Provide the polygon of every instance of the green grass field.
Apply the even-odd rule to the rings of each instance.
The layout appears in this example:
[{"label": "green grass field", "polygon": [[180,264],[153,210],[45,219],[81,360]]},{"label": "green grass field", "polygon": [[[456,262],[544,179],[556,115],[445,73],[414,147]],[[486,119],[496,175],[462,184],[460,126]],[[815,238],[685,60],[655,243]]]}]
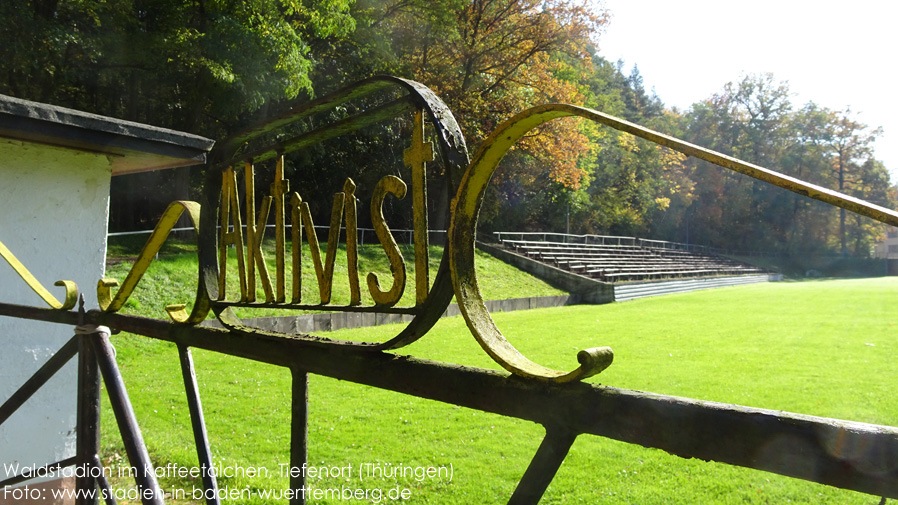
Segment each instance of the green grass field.
[{"label": "green grass field", "polygon": [[[195,245],[176,241],[169,241],[164,246],[157,260],[152,263],[146,275],[128,301],[123,312],[165,319],[164,305],[187,302],[191,306],[196,293],[197,271]],[[483,296],[489,300],[534,296],[550,296],[565,293],[482,252],[477,250],[478,274],[483,283]],[[362,305],[373,305],[365,280],[368,271],[377,273],[384,290],[392,283],[387,257],[379,245],[365,245],[358,248]],[[143,243],[128,240],[110,246],[107,276],[123,282]],[[332,295],[332,305],[348,304],[350,295],[347,274],[345,243],[341,244],[335,258]],[[317,280],[307,244],[304,244],[302,274],[302,303],[316,304],[320,301]],[[407,269],[406,288],[398,306],[415,306],[415,260],[412,246],[400,245]],[[263,308],[235,308],[240,317],[265,317],[283,315],[295,315],[303,311]],[[231,247],[227,274],[229,299],[239,299],[239,286],[235,252]],[[441,247],[432,246],[429,251],[429,267],[431,282],[438,269],[443,251]],[[263,245],[271,281],[274,282],[274,241],[266,241]],[[291,250],[288,242],[286,255],[287,291],[290,297]],[[265,297],[261,282],[257,282],[257,300],[263,301]],[[325,253],[323,249],[320,256],[324,262]]]},{"label": "green grass field", "polygon": [[[762,284],[681,294],[600,306],[577,306],[493,315],[508,338],[530,358],[548,366],[570,369],[578,348],[609,345],[616,351],[614,365],[589,381],[617,387],[888,425],[898,425],[898,369],[894,362],[897,278]],[[309,464],[327,467],[366,464],[384,469],[395,465],[452,467],[452,479],[407,477],[358,482],[355,472],[351,478],[308,479],[317,488],[404,489],[411,497],[402,503],[506,503],[544,434],[539,425],[317,376],[310,377]],[[579,437],[541,503],[678,504],[713,503],[778,503],[876,504],[879,498],[727,465],[678,458],[659,451],[590,436]],[[288,463],[291,379],[287,369],[195,349],[197,373],[215,461],[223,467],[267,470],[271,476],[219,478],[219,485],[243,494],[229,503],[287,503],[259,497],[257,493],[286,487],[287,477],[279,475],[280,464]],[[174,464],[188,468],[197,465],[175,347],[167,343],[126,335],[114,336],[119,362],[151,455],[157,467]],[[460,317],[442,320],[427,336],[398,353],[448,362],[498,369],[477,345]],[[104,410],[103,458],[106,465],[125,465],[109,407]],[[333,332],[336,338],[386,339],[400,331],[398,325]],[[163,489],[189,494],[200,480],[163,478]],[[367,500],[312,500],[308,503],[378,503],[374,494]],[[497,288],[502,275],[491,281],[484,275],[485,291]],[[176,498],[170,503],[200,503]]]}]

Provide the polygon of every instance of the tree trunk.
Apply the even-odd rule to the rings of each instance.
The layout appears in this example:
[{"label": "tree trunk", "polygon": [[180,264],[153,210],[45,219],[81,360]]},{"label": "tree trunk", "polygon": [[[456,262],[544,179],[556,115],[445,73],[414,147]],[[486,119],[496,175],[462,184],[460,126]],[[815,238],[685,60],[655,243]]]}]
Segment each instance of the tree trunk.
[{"label": "tree trunk", "polygon": [[846,213],[845,209],[840,209],[840,221],[839,225],[840,241],[840,251],[842,257],[847,256],[846,218]]}]

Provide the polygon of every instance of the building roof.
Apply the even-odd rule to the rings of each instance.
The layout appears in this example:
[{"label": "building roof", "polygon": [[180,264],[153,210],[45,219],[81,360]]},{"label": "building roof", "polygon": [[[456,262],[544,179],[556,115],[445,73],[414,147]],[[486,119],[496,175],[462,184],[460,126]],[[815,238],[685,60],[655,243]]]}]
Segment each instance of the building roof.
[{"label": "building roof", "polygon": [[0,137],[39,143],[111,155],[114,175],[149,171],[204,163],[214,141],[200,136],[51,105],[0,95]]}]

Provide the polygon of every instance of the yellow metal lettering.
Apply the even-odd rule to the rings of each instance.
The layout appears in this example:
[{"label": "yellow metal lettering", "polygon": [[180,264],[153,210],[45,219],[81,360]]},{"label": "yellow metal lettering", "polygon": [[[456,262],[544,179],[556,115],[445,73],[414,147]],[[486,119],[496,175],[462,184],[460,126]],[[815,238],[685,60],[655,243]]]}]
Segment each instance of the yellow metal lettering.
[{"label": "yellow metal lettering", "polygon": [[[316,232],[314,228],[314,223],[311,216],[311,212],[307,202],[300,202],[300,209],[303,226],[305,227],[306,234],[311,256],[318,281],[321,303],[329,303],[330,297],[330,287],[328,283],[327,290],[323,287],[325,278],[320,253],[320,247]],[[342,210],[342,200],[339,209]],[[335,211],[337,207],[335,202]]]},{"label": "yellow metal lettering", "polygon": [[246,213],[247,227],[247,292],[243,301],[252,302],[256,300],[256,272],[258,272],[266,297],[266,301],[272,301],[273,293],[270,278],[264,256],[261,249],[261,244],[265,233],[271,201],[270,197],[263,198],[262,205],[257,217],[255,207],[254,168],[251,163],[247,163],[245,169],[245,182],[247,209]]},{"label": "yellow metal lettering", "polygon": [[275,221],[276,278],[276,290],[275,301],[282,304],[285,300],[285,196],[289,191],[289,181],[284,179],[284,157],[280,156],[277,162],[275,175],[275,179],[270,188],[272,198],[274,203]]},{"label": "yellow metal lettering", "polygon": [[[188,201],[176,201],[168,206],[138,256],[127,276],[113,297],[112,288],[119,286],[119,282],[112,278],[101,279],[97,285],[97,298],[101,309],[107,312],[116,312],[123,307],[167,238],[173,228],[184,213],[190,218],[195,232],[199,234],[200,204]],[[186,304],[172,304],[164,307],[174,322],[195,324],[204,320],[210,309],[209,298],[201,281],[198,285],[193,308],[189,315],[186,310]]]},{"label": "yellow metal lettering", "polygon": [[377,236],[388,257],[393,280],[392,286],[389,291],[382,291],[376,274],[372,272],[367,274],[367,283],[370,294],[377,305],[390,306],[395,305],[401,298],[404,292],[406,281],[406,269],[404,260],[398,246],[387,225],[383,213],[383,202],[388,192],[400,199],[405,197],[407,190],[406,184],[397,177],[391,175],[383,178],[376,185],[371,203],[371,216],[374,229]]},{"label": "yellow metal lettering", "polygon": [[267,196],[263,198],[255,226],[256,229],[254,241],[247,246],[253,250],[256,264],[256,269],[259,275],[267,302],[271,303],[274,299],[274,294],[266,262],[261,247],[265,232],[272,200],[271,196]]},{"label": "yellow metal lettering", "polygon": [[[234,244],[237,254],[238,274],[240,279],[241,301],[245,301],[247,297],[247,284],[243,246],[242,227],[240,216],[236,185],[236,178],[233,167],[228,167],[223,173],[221,204],[221,225],[219,247],[219,300],[226,300],[227,272],[227,248],[229,244]],[[233,231],[229,231],[232,224],[233,224]]]},{"label": "yellow metal lettering", "polygon": [[[256,303],[257,280],[261,283],[266,303],[287,303],[298,305],[302,303],[302,237],[304,228],[319,289],[320,305],[331,304],[335,263],[339,247],[341,226],[345,221],[349,306],[358,306],[362,304],[358,256],[358,210],[357,185],[348,177],[341,192],[334,195],[326,249],[323,259],[309,206],[297,192],[289,192],[289,182],[285,177],[283,156],[278,161],[270,195],[263,197],[257,209],[255,195],[255,170],[251,161],[245,164],[246,243],[244,252],[242,227],[234,167],[228,168],[223,175],[220,217],[219,274],[219,300],[226,301],[228,246],[236,247],[241,290],[240,303]],[[409,188],[396,176],[387,176],[377,183],[371,205],[373,227],[389,260],[393,283],[389,290],[382,289],[376,275],[370,272],[366,278],[368,289],[376,305],[393,306],[401,299],[406,286],[407,270],[400,250],[383,216],[383,203],[388,193],[403,199]],[[422,188],[415,202],[415,246],[418,275],[417,304],[426,301],[429,286],[427,244],[426,196]],[[422,141],[423,129],[419,119],[415,144],[405,152],[406,161],[413,166],[420,188],[424,185],[424,160],[433,160],[432,147]],[[275,218],[276,285],[272,281],[262,248],[267,222],[273,206]],[[292,250],[291,301],[286,300],[287,269],[286,250],[288,213],[291,224],[290,238]]]},{"label": "yellow metal lettering", "polygon": [[244,171],[245,194],[246,208],[246,220],[247,226],[246,230],[247,252],[247,292],[245,298],[246,302],[251,302],[255,301],[256,284],[255,269],[255,255],[252,245],[255,241],[256,228],[255,225],[255,198],[254,175],[254,165],[250,162],[245,162]]},{"label": "yellow metal lettering", "polygon": [[426,299],[429,291],[428,236],[428,226],[426,184],[426,162],[434,161],[434,154],[431,142],[424,142],[424,134],[423,111],[419,109],[415,113],[411,147],[404,150],[404,162],[412,171],[414,225],[414,239],[416,274],[416,303],[420,306]]},{"label": "yellow metal lettering", "polygon": [[[302,275],[301,271],[302,259],[302,214],[301,207],[303,203],[299,193],[293,192],[291,199],[291,221],[292,269],[292,298],[291,303],[297,304],[301,303],[302,297]],[[314,229],[311,235],[314,236]]]},{"label": "yellow metal lettering", "polygon": [[306,229],[310,250],[318,281],[320,297],[320,303],[325,304],[330,303],[332,291],[333,271],[342,218],[345,196],[343,192],[334,194],[334,199],[328,235],[328,243],[324,265],[321,261],[319,244],[312,220],[310,211],[307,203],[303,202],[302,207],[303,219]]},{"label": "yellow metal lettering", "polygon": [[246,301],[251,302],[255,301],[256,284],[255,265],[255,254],[252,246],[255,242],[256,229],[255,224],[255,198],[254,175],[254,165],[250,162],[246,162],[244,169],[245,197],[246,203],[246,218],[247,226],[246,230],[247,252],[247,288]]},{"label": "yellow metal lettering", "polygon": [[346,240],[347,262],[348,277],[350,290],[350,300],[349,305],[361,305],[361,297],[359,284],[358,261],[357,238],[357,200],[354,195],[356,186],[352,179],[348,178],[344,184],[344,192],[345,198],[344,205],[344,209],[346,228]]}]

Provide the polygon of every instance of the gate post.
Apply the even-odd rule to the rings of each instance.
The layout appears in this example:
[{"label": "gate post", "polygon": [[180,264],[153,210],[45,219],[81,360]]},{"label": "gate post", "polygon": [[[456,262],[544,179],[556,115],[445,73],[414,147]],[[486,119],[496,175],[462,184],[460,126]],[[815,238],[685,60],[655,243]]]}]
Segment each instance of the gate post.
[{"label": "gate post", "polygon": [[558,428],[546,426],[546,435],[540,445],[534,457],[507,504],[510,505],[536,505],[540,500],[553,479],[564,460],[577,436],[573,433],[564,428]]},{"label": "gate post", "polygon": [[220,505],[216,473],[213,462],[199,393],[199,389],[190,349],[185,345],[178,344],[178,348],[182,373],[197,453],[201,471],[205,501],[207,505]]},{"label": "gate post", "polygon": [[[76,476],[75,481],[76,505],[94,505],[98,504],[97,487],[97,480],[89,469],[99,463],[100,433],[100,376],[96,356],[90,341],[91,335],[76,330],[78,342],[78,380],[76,438]],[[83,319],[83,305],[79,319]]]},{"label": "gate post", "polygon": [[309,374],[303,370],[291,367],[292,382],[291,432],[290,455],[290,473],[289,488],[294,492],[290,500],[290,505],[305,505],[306,480],[303,465],[307,462],[308,422],[308,384]]}]

